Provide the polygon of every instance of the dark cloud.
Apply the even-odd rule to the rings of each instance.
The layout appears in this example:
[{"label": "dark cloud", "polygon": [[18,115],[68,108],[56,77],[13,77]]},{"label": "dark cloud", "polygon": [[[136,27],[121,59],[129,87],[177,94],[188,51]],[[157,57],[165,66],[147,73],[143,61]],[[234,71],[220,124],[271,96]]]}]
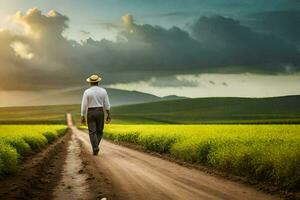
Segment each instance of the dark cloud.
[{"label": "dark cloud", "polygon": [[287,40],[291,42],[295,42],[299,43],[300,41],[300,10],[287,10],[283,11],[275,11],[263,12],[252,14],[249,17],[247,24],[248,25],[254,29],[264,33],[271,34],[273,34],[285,40]]},{"label": "dark cloud", "polygon": [[159,13],[147,14],[143,16],[140,17],[144,18],[142,17],[149,18],[147,17],[154,18],[171,18],[180,19],[184,18],[191,17],[199,16],[200,12],[198,11],[175,11],[173,12]]},{"label": "dark cloud", "polygon": [[222,82],[222,85],[226,87],[229,85],[225,82]]},{"label": "dark cloud", "polygon": [[291,44],[280,38],[269,34],[262,34],[254,32],[249,28],[240,24],[239,21],[233,19],[220,16],[214,16],[210,17],[202,17],[195,21],[195,23],[191,26],[192,30],[192,34],[201,44],[218,51],[215,54],[217,64],[243,66],[247,67],[246,71],[267,72],[267,73],[278,72],[283,69],[283,65],[290,64],[298,66],[299,62],[299,54],[296,45]]},{"label": "dark cloud", "polygon": [[120,30],[125,28],[122,25],[122,24],[115,22],[111,22],[103,20],[97,20],[96,23],[98,25],[102,28],[108,30]]},{"label": "dark cloud", "polygon": [[211,80],[208,82],[212,85],[215,85],[215,82]]},{"label": "dark cloud", "polygon": [[[44,15],[37,9],[31,9],[25,14],[17,13],[15,17],[18,22],[24,25],[26,32],[23,36],[7,30],[0,31],[0,39],[1,81],[0,88],[7,89],[29,90],[47,88],[57,88],[75,86],[83,83],[84,79],[92,73],[99,73],[103,75],[103,83],[106,84],[147,80],[159,80],[151,84],[158,86],[168,85],[177,86],[194,86],[195,83],[183,80],[163,78],[158,77],[174,77],[181,74],[206,73],[237,73],[244,72],[271,73],[287,72],[291,73],[299,71],[299,54],[295,45],[286,42],[282,38],[267,34],[256,33],[249,28],[240,25],[238,21],[220,16],[202,17],[195,21],[191,27],[192,34],[175,26],[169,29],[147,24],[137,24],[131,15],[122,16],[123,23],[116,41],[89,39],[80,43],[68,39],[63,36],[63,32],[68,26],[69,18],[55,11],[51,11]],[[12,77],[17,77],[17,81],[11,81]]]},{"label": "dark cloud", "polygon": [[[300,0],[286,0],[286,4],[291,4],[289,5],[295,6],[297,6],[295,7],[300,6]],[[298,7],[298,8],[299,8],[300,7]]]}]

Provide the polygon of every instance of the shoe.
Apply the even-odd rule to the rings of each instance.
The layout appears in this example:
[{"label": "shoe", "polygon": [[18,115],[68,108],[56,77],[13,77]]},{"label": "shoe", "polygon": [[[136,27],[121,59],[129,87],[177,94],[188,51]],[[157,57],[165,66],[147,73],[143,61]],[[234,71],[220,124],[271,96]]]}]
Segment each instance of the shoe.
[{"label": "shoe", "polygon": [[93,155],[98,155],[99,149],[99,148],[95,150],[93,150]]}]

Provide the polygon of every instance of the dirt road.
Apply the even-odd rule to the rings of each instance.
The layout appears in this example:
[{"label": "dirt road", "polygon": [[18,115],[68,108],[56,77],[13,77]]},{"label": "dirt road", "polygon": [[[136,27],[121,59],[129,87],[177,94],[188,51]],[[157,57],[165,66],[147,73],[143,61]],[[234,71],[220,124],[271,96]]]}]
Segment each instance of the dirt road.
[{"label": "dirt road", "polygon": [[114,198],[119,199],[137,200],[139,199],[160,200],[173,199],[188,200],[203,199],[207,200],[212,199],[228,199],[232,200],[236,199],[243,200],[262,200],[279,199],[263,193],[247,186],[237,183],[212,176],[198,170],[184,167],[172,162],[167,161],[151,155],[114,144],[104,140],[101,141],[101,146],[99,156],[91,156],[91,149],[88,135],[74,127],[71,128],[76,137],[80,140],[88,155],[93,161],[94,170],[103,173],[110,181],[111,192],[115,194]]},{"label": "dirt road", "polygon": [[228,200],[274,200],[279,198],[266,194],[248,186],[211,175],[196,169],[188,168],[155,156],[139,151],[120,146],[104,140],[101,141],[100,152],[98,156],[92,156],[91,147],[88,134],[77,129],[72,123],[71,116],[68,114],[68,124],[70,128],[65,135],[47,148],[26,160],[20,173],[6,179],[0,182],[0,199],[42,199],[46,200],[51,199],[62,200],[67,199],[71,200],[75,199],[90,200],[98,199],[107,200],[166,200],[170,199],[179,200],[219,200],[223,199]]}]

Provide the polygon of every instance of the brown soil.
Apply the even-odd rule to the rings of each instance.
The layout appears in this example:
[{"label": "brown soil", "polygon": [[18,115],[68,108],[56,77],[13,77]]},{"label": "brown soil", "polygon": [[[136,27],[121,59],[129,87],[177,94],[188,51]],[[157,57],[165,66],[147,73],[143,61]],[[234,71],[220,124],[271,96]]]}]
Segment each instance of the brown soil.
[{"label": "brown soil", "polygon": [[105,197],[108,199],[115,199],[112,187],[108,177],[105,176],[105,174],[98,170],[95,166],[94,157],[89,150],[87,146],[83,145],[81,141],[73,128],[71,128],[73,133],[69,142],[68,152],[62,173],[62,177],[54,191],[54,199],[82,199],[86,200],[91,199],[101,199]]},{"label": "brown soil", "polygon": [[104,172],[100,170],[98,170],[97,166],[97,162],[95,162],[94,157],[91,153],[89,146],[84,145],[82,141],[80,141],[80,145],[82,149],[82,151],[81,155],[83,166],[83,173],[87,174],[88,176],[87,180],[90,186],[90,190],[91,192],[89,198],[92,199],[99,199],[106,198],[109,200],[113,199],[117,199],[116,192],[113,187],[109,176]]},{"label": "brown soil", "polygon": [[26,159],[19,173],[7,178],[0,182],[0,199],[53,199],[52,191],[56,185],[61,176],[61,172],[62,168],[66,155],[66,144],[69,139],[71,134],[70,129],[64,136],[60,138],[52,144],[50,144],[47,148],[36,154]]}]

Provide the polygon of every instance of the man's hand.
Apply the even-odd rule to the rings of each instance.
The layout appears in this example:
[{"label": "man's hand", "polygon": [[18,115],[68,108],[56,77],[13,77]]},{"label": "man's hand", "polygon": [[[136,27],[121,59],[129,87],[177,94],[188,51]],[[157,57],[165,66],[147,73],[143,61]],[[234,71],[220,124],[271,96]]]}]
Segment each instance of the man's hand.
[{"label": "man's hand", "polygon": [[86,121],[84,116],[81,116],[81,122],[84,126],[86,122]]},{"label": "man's hand", "polygon": [[108,115],[107,114],[106,121],[107,124],[111,122],[111,117],[112,116]]}]

